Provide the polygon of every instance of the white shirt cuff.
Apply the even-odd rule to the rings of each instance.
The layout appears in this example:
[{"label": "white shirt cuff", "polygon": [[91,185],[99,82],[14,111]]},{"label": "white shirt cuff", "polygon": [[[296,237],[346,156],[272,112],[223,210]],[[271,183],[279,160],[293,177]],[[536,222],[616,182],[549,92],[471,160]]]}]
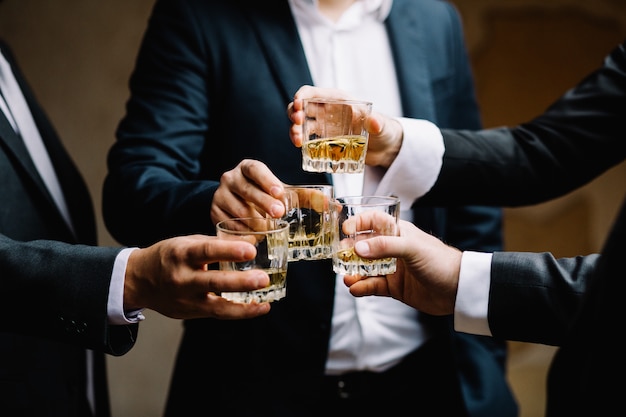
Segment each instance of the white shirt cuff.
[{"label": "white shirt cuff", "polygon": [[485,253],[465,251],[462,256],[454,316],[454,327],[456,331],[479,335],[492,336],[488,322],[488,304],[490,285],[490,277],[492,253]]},{"label": "white shirt cuff", "polygon": [[442,166],[444,150],[443,139],[440,129],[434,124],[426,120],[402,118],[396,118],[403,126],[404,135],[402,145],[397,157],[382,178],[376,191],[376,195],[397,195],[401,201],[401,207],[408,209],[416,199],[427,193],[436,181]]},{"label": "white shirt cuff", "polygon": [[125,275],[128,259],[131,252],[138,248],[124,248],[117,256],[114,263],[110,285],[107,309],[109,324],[116,325],[126,325],[136,323],[146,318],[142,313],[143,309],[125,312],[123,306],[124,285]]}]

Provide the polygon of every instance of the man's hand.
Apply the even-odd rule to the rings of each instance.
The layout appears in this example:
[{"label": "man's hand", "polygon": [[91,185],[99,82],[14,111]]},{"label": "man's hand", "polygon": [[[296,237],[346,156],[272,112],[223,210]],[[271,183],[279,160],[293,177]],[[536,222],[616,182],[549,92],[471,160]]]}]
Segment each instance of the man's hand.
[{"label": "man's hand", "polygon": [[211,209],[211,218],[214,224],[226,219],[236,217],[265,217],[266,213],[275,218],[280,218],[283,214],[285,209],[282,200],[284,193],[284,188],[283,184],[264,163],[256,160],[247,159],[242,161],[233,169],[222,174],[219,187],[215,192]]},{"label": "man's hand", "polygon": [[[400,236],[380,236],[358,242],[355,246],[356,254],[369,259],[391,257],[396,257],[398,262],[396,272],[387,276],[375,277],[345,276],[344,283],[349,287],[351,294],[358,297],[370,295],[389,296],[428,314],[437,315],[453,314],[456,297],[462,253],[458,249],[448,246],[435,237],[422,231],[410,222],[399,220]],[[365,212],[358,227],[364,229],[385,227],[381,223],[382,219],[372,217],[368,219]]]},{"label": "man's hand", "polygon": [[[395,119],[374,112],[364,121],[369,134],[368,146],[366,156],[366,165],[388,168],[398,155],[403,139],[403,130],[401,124]],[[302,127],[305,117],[303,109],[303,100],[311,98],[340,99],[355,99],[342,90],[314,87],[307,85],[301,87],[294,95],[294,100],[287,106],[287,114],[292,123],[289,133],[293,145],[300,148],[303,142]]]},{"label": "man's hand", "polygon": [[213,236],[193,235],[173,238],[159,242],[147,248],[135,250],[130,254],[126,272],[124,290],[124,309],[128,311],[144,308],[151,309],[171,318],[182,319],[200,318],[239,319],[250,318],[265,314],[271,309],[269,303],[238,304],[222,298],[219,294],[223,291],[246,291],[262,288],[269,285],[269,276],[261,270],[237,271],[224,271],[208,269],[208,265],[222,260],[241,261],[252,259],[256,253],[255,247],[248,242],[222,240]]}]

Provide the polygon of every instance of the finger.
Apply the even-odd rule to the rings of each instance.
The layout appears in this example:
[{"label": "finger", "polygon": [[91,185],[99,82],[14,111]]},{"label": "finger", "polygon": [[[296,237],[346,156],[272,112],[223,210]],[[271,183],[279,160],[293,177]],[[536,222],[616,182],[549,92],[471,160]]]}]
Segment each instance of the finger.
[{"label": "finger", "polygon": [[232,182],[228,183],[225,182],[216,190],[211,207],[211,218],[214,224],[222,220],[235,217],[248,217],[259,216],[255,209],[255,208],[233,191],[237,191],[238,185]]},{"label": "finger", "polygon": [[[301,112],[304,108],[304,100],[299,98],[294,98],[293,102],[293,111],[296,112]],[[299,121],[302,122],[303,120]]]},{"label": "finger", "polygon": [[240,168],[242,173],[248,180],[243,188],[239,190],[239,195],[246,201],[255,205],[273,217],[278,218],[284,214],[284,206],[281,199],[284,193],[284,189],[283,184],[264,163],[254,160],[245,160],[240,163]]},{"label": "finger", "polygon": [[312,209],[319,213],[330,210],[329,209],[331,201],[331,197],[323,191],[319,189],[313,188],[300,187],[288,191],[292,192],[291,198],[297,201],[300,207],[307,207]]},{"label": "finger", "polygon": [[370,276],[366,277],[352,276],[346,282],[346,275],[344,278],[344,283],[351,282],[349,286],[349,290],[352,295],[358,297],[374,295],[383,296],[390,296],[388,287],[388,283],[385,277],[374,277]]},{"label": "finger", "polygon": [[196,239],[198,242],[191,245],[187,251],[190,258],[197,264],[201,264],[214,263],[220,261],[231,261],[238,262],[253,259],[256,254],[256,249],[254,245],[245,241],[220,239],[214,236],[206,236],[199,235],[195,236],[191,236],[190,239]]},{"label": "finger", "polygon": [[355,252],[360,256],[367,259],[372,259],[389,257],[402,258],[406,256],[406,242],[402,237],[396,236],[377,236],[369,239],[359,241],[354,244]]},{"label": "finger", "polygon": [[[295,145],[298,147],[301,146],[302,132],[302,126],[304,122],[305,117],[303,109],[304,108],[304,104],[303,100],[299,99],[294,99],[294,101],[289,104],[288,109],[288,116],[292,124],[290,131],[290,136]],[[299,141],[298,142],[294,142],[294,139]]]},{"label": "finger", "polygon": [[377,114],[373,113],[368,117],[366,118],[365,122],[365,126],[369,134],[374,135],[379,135],[382,131],[384,127],[385,123],[384,124],[384,119]]},{"label": "finger", "polygon": [[240,303],[236,303],[213,294],[207,294],[206,305],[207,308],[210,312],[212,317],[225,320],[232,319],[243,319],[252,318],[266,314],[270,311],[270,303],[255,303],[255,302],[246,304]]},{"label": "finger", "polygon": [[203,272],[198,274],[198,278],[194,284],[203,291],[213,292],[219,295],[221,292],[244,291],[251,291],[266,287],[270,284],[269,275],[260,269],[252,269],[244,271],[233,271],[211,270]]},{"label": "finger", "polygon": [[287,107],[287,113],[286,111],[288,117],[293,123],[298,124],[302,124],[303,120],[303,114],[302,112],[303,108],[303,104],[304,104],[302,99],[294,99],[294,101],[290,102]]},{"label": "finger", "polygon": [[290,117],[292,124],[290,128],[289,134],[291,141],[296,147],[301,148],[303,141],[303,125],[305,120],[304,105],[304,100],[295,98],[290,109],[291,110]]},{"label": "finger", "polygon": [[388,235],[396,231],[397,221],[395,217],[383,212],[374,210],[373,210],[363,212],[344,221],[342,225],[344,233],[351,235],[363,231],[372,231]]},{"label": "finger", "polygon": [[302,128],[301,124],[293,124],[290,128],[289,134],[290,136],[291,141],[293,145],[299,148],[302,146],[303,138],[302,132]]},{"label": "finger", "polygon": [[328,88],[315,87],[308,85],[303,85],[294,95],[294,102],[296,98],[297,99],[321,98],[334,99],[354,99],[347,92],[338,89]]},{"label": "finger", "polygon": [[294,107],[293,109],[294,104],[295,103],[291,102],[287,105],[287,109],[286,111],[287,115],[290,120],[292,119],[292,115],[294,112]]},{"label": "finger", "polygon": [[295,101],[296,100],[301,100],[309,98],[314,97],[318,89],[310,85],[303,85],[298,89],[294,95],[294,103]]},{"label": "finger", "polygon": [[344,283],[345,285],[349,287],[362,279],[363,279],[363,277],[359,275],[346,275],[343,277]]}]

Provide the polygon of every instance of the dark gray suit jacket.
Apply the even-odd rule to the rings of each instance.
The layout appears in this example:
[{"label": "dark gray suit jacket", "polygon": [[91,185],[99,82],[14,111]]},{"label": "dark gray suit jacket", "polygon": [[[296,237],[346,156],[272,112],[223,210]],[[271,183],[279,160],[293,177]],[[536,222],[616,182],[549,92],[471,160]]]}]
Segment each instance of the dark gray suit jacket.
[{"label": "dark gray suit jacket", "polygon": [[94,355],[97,416],[109,416],[109,408],[103,351],[113,354],[124,354],[134,343],[137,330],[135,326],[108,327],[106,318],[108,291],[113,263],[119,249],[99,249],[78,244],[96,245],[96,229],[92,202],[86,185],[20,73],[7,46],[0,44],[3,54],[11,64],[28,103],[60,181],[77,235],[73,235],[63,219],[40,176],[21,138],[15,133],[4,114],[0,112],[0,287],[0,390],[0,416],[85,416],[86,394],[85,377],[86,347],[99,350]]},{"label": "dark gray suit jacket", "polygon": [[[285,183],[329,183],[329,176],[304,172],[301,167],[301,152],[289,142],[286,107],[299,87],[313,82],[287,1],[274,2],[272,7],[258,0],[157,0],[130,81],[131,96],[108,159],[108,171],[103,194],[103,215],[110,233],[125,245],[146,244],[178,234],[215,232],[209,213],[213,196],[223,173],[234,168],[244,158],[260,159]],[[241,322],[186,320],[185,330],[171,386],[169,411],[178,416],[186,409],[202,408],[209,394],[222,404],[229,396],[241,394],[245,398],[258,390],[253,381],[248,393],[238,378],[236,393],[223,380],[207,378],[205,374],[244,375],[253,367],[258,374],[285,375],[294,403],[321,390],[317,382],[323,376],[330,335],[335,279],[329,262],[297,262],[289,265],[288,296],[273,306],[269,316]],[[386,23],[396,63],[404,115],[432,120],[450,128],[479,128],[480,121],[458,13],[446,2],[427,0],[396,0]],[[448,318],[421,317],[433,332],[449,338],[452,353],[445,358],[456,363],[459,385],[471,416],[514,416],[518,411],[505,380],[505,346],[502,341],[451,333]],[[488,250],[502,249],[501,213],[498,208],[460,207],[415,209],[415,223],[461,247]],[[268,363],[266,370],[250,363],[250,351],[266,353],[282,350],[283,358],[279,364]],[[306,406],[301,400],[297,410],[304,414]],[[218,364],[206,358],[219,358]]]},{"label": "dark gray suit jacket", "polygon": [[[573,416],[610,415],[623,408],[624,376],[626,369],[626,359],[619,333],[624,327],[624,299],[626,292],[626,204],[625,200],[601,253],[558,260],[549,254],[495,252],[492,263],[492,279],[489,300],[489,325],[495,337],[561,346],[552,365],[549,376],[547,416]],[[446,150],[442,171],[433,189],[420,200],[421,204],[492,204],[514,206],[537,203],[563,195],[583,185],[626,158],[626,41],[606,58],[604,65],[583,80],[534,120],[511,129],[496,129],[479,132],[443,131]]]}]

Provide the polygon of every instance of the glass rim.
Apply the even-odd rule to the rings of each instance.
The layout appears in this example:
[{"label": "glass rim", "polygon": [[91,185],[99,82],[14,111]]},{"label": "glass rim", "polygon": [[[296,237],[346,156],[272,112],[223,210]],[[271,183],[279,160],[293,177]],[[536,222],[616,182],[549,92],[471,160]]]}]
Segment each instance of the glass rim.
[{"label": "glass rim", "polygon": [[285,191],[290,190],[295,190],[299,189],[308,190],[319,190],[326,195],[327,192],[331,198],[334,198],[335,190],[334,186],[331,184],[285,184],[284,187]]},{"label": "glass rim", "polygon": [[[334,199],[340,204],[346,204],[366,206],[375,206],[388,205],[391,203],[400,203],[399,197],[393,196],[369,195],[350,195],[337,197]],[[351,201],[344,201],[349,200]]]},{"label": "glass rim", "polygon": [[303,99],[304,104],[311,102],[315,103],[336,104],[362,105],[368,106],[372,106],[373,102],[365,100],[353,99],[330,98],[312,97],[313,98]]},{"label": "glass rim", "polygon": [[284,187],[287,188],[309,188],[316,187],[331,188],[334,186],[331,184],[285,184]]},{"label": "glass rim", "polygon": [[[263,217],[238,217],[234,218],[231,218],[220,221],[215,225],[216,231],[222,231],[226,233],[240,235],[251,235],[266,234],[269,232],[281,232],[289,228],[289,222],[283,219]],[[227,223],[235,223],[257,222],[256,221],[273,222],[273,227],[266,230],[237,230],[225,228],[222,226]]]}]

